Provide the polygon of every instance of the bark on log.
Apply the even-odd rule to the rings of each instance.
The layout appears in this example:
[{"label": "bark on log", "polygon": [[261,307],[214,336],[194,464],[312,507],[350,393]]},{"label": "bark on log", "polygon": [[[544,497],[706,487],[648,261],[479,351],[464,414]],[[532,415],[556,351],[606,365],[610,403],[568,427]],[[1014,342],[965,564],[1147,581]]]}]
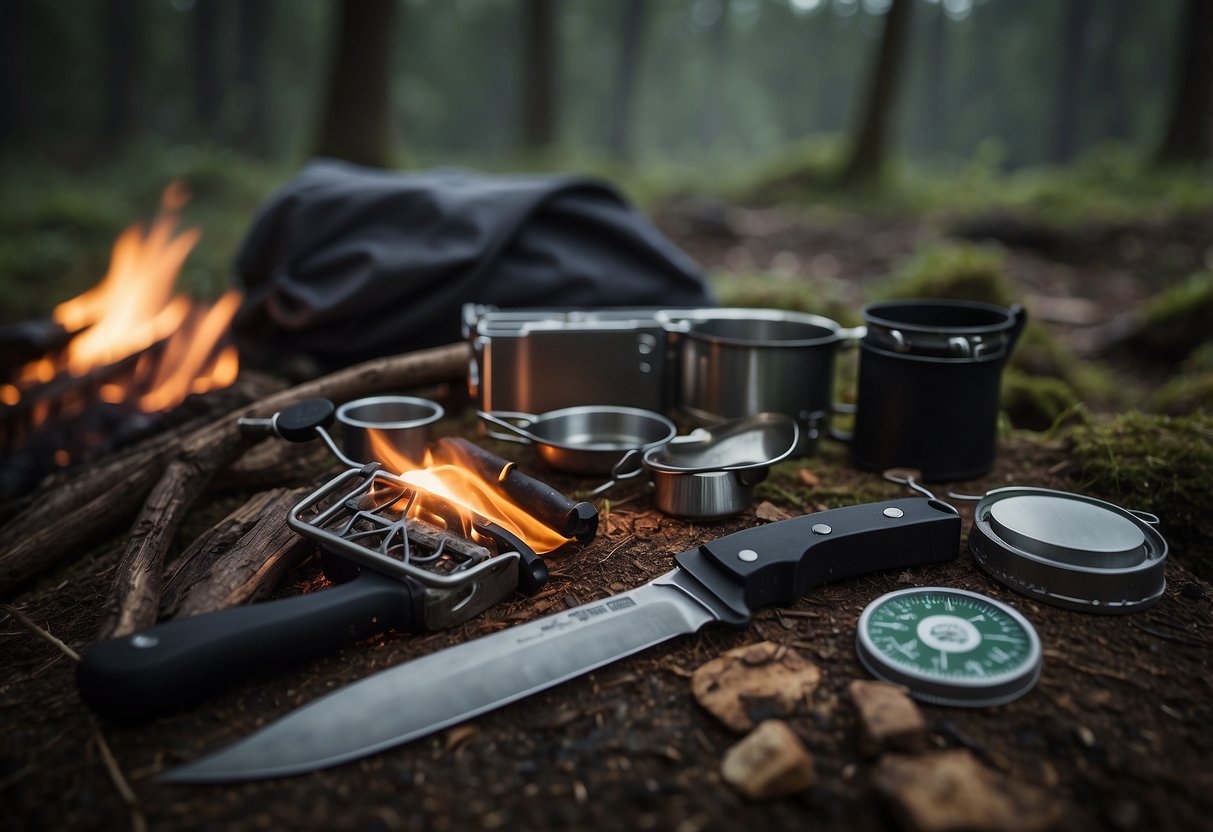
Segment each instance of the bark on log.
[{"label": "bark on log", "polygon": [[[210,533],[187,553],[189,559],[179,567],[167,587],[164,607],[167,618],[183,618],[223,609],[266,596],[274,590],[284,575],[304,561],[314,550],[314,543],[291,530],[287,524],[287,513],[310,489],[277,489],[261,494],[213,528]],[[228,542],[238,531],[239,535],[235,542]]]},{"label": "bark on log", "polygon": [[164,556],[184,516],[218,470],[235,460],[251,441],[243,435],[236,421],[242,417],[266,417],[301,399],[318,396],[342,402],[365,394],[460,379],[467,370],[468,345],[459,343],[392,357],[372,360],[289,389],[242,408],[188,436],[152,490],[132,530],[131,538],[116,571],[101,637],[123,636],[156,622],[163,576]]}]

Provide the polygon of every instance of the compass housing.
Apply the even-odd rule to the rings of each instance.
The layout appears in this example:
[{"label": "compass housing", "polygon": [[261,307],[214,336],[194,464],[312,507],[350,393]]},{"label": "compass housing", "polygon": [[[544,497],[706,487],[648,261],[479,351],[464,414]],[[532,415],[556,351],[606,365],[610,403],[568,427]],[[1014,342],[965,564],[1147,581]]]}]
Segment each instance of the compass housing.
[{"label": "compass housing", "polygon": [[1042,488],[1012,487],[991,491],[977,504],[968,544],[976,562],[989,575],[1013,590],[1050,604],[1091,613],[1122,614],[1143,610],[1158,601],[1165,589],[1164,564],[1169,548],[1156,527],[1159,518],[1082,495]]},{"label": "compass housing", "polygon": [[860,616],[856,637],[856,650],[861,663],[876,678],[905,686],[913,698],[932,704],[961,707],[986,707],[1006,704],[1026,694],[1038,681],[1043,663],[1040,639],[1030,622],[1010,606],[975,592],[941,587],[922,587],[889,592],[870,603]]}]

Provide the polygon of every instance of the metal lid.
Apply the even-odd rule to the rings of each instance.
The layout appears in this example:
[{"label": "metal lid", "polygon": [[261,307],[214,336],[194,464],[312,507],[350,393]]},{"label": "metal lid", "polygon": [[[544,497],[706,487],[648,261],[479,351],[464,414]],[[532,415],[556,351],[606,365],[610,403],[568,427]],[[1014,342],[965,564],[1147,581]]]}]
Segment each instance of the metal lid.
[{"label": "metal lid", "polygon": [[963,707],[983,707],[1004,704],[1025,695],[1038,681],[1042,665],[1041,643],[1035,629],[1020,613],[1003,603],[971,591],[938,587],[904,589],[881,596],[867,606],[860,617],[856,638],[857,655],[865,668],[877,678],[906,686],[914,698],[934,704]]},{"label": "metal lid", "polygon": [[1153,526],[1156,521],[1088,496],[1046,489],[1017,487],[993,490],[977,503],[969,546],[979,566],[996,579],[1019,592],[1059,606],[1091,612],[1122,613],[1143,609],[1159,600],[1165,588],[1164,564],[1168,545]]},{"label": "metal lid", "polygon": [[651,448],[644,453],[643,464],[650,470],[672,473],[703,473],[764,468],[783,460],[793,452],[799,441],[799,426],[795,419],[785,414],[764,412],[706,428],[699,428],[686,436],[678,437],[663,445]]}]

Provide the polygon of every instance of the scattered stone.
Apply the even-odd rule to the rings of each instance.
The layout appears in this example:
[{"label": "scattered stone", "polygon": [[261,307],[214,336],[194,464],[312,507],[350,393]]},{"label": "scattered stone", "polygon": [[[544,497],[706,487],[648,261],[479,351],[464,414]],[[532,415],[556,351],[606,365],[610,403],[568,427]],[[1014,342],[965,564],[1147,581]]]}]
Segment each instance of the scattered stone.
[{"label": "scattered stone", "polygon": [[721,775],[724,781],[748,799],[763,800],[790,795],[808,789],[814,783],[814,761],[800,739],[787,724],[779,720],[766,720],[743,739],[726,751],[721,764]]},{"label": "scattered stone", "polygon": [[981,765],[967,749],[958,749],[915,756],[890,754],[882,758],[873,770],[873,782],[877,791],[891,806],[904,828],[918,832],[956,832],[961,829],[976,832],[1034,832],[1052,827],[1061,817],[1060,805],[1040,788],[1010,780]]},{"label": "scattered stone", "polygon": [[732,730],[740,733],[752,730],[756,724],[765,719],[790,715],[807,700],[820,681],[821,671],[794,649],[770,642],[762,642],[734,649],[698,668],[692,675],[692,691],[699,704]]},{"label": "scattered stone", "polygon": [[776,506],[772,503],[768,501],[764,501],[757,506],[756,511],[756,515],[758,519],[769,522],[774,522],[782,520],[789,519],[792,515],[788,512]]},{"label": "scattered stone", "polygon": [[809,488],[817,488],[820,484],[820,478],[811,470],[807,468],[800,468],[797,473],[797,477],[802,484]]},{"label": "scattered stone", "polygon": [[926,721],[921,711],[903,686],[875,680],[853,680],[848,687],[849,694],[859,714],[861,729],[860,740],[862,753],[873,756],[888,750],[915,752],[923,750],[926,744]]}]

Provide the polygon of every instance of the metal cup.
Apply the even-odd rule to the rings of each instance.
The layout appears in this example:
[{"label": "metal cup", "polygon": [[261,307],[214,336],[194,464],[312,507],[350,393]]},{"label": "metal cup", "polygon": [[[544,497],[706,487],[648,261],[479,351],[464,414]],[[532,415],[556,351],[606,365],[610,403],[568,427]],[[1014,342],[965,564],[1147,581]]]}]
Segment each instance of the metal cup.
[{"label": "metal cup", "polygon": [[862,313],[868,330],[860,344],[858,391],[854,431],[849,438],[854,463],[865,469],[911,468],[920,470],[925,481],[951,481],[971,479],[988,473],[994,462],[1002,371],[1028,319],[1025,311],[1017,304],[1008,309],[988,304],[947,300],[893,300],[866,305]]},{"label": "metal cup", "polygon": [[354,460],[381,462],[390,468],[402,467],[406,461],[412,467],[420,467],[423,463],[429,440],[430,425],[444,417],[444,409],[435,402],[422,398],[399,396],[380,396],[355,400],[342,405],[336,410],[336,419],[341,425],[346,455]]}]

